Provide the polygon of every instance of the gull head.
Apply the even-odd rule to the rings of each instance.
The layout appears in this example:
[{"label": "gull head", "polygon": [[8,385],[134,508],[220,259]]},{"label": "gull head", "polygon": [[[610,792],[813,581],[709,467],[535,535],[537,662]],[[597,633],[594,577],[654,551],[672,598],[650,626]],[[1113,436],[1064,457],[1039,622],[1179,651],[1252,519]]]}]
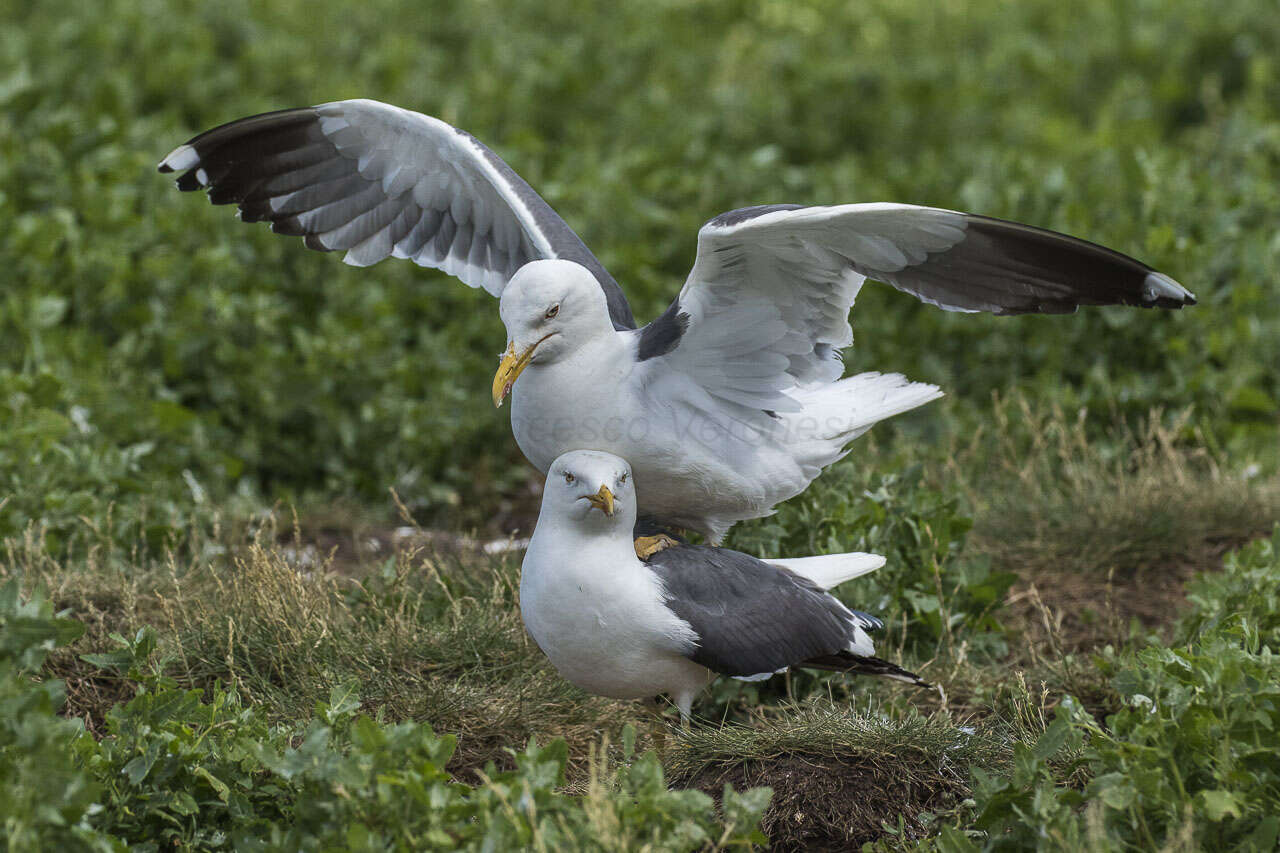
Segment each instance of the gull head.
[{"label": "gull head", "polygon": [[636,519],[636,502],[631,468],[623,458],[602,451],[574,450],[557,457],[548,469],[539,524],[549,521],[585,531],[611,533],[622,530],[629,543]]},{"label": "gull head", "polygon": [[535,260],[520,268],[507,284],[501,296],[499,310],[506,329],[508,342],[493,382],[494,405],[500,407],[520,374],[530,365],[552,363],[571,354],[596,336],[613,332],[604,292],[592,273],[580,264],[566,260]]}]

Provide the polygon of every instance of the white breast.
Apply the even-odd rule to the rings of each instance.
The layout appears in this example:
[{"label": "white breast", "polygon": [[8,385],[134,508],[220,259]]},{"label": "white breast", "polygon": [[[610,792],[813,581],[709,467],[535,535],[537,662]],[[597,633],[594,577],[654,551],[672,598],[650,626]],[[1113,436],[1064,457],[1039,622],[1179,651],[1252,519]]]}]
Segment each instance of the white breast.
[{"label": "white breast", "polygon": [[512,430],[521,450],[531,463],[545,472],[555,458],[571,449],[590,449],[618,453],[627,450],[627,432],[638,415],[633,411],[635,396],[629,392],[629,377],[634,367],[634,358],[616,337],[611,335],[609,339],[588,344],[567,357],[549,364],[532,364],[519,376],[512,393]]},{"label": "white breast", "polygon": [[521,450],[529,461],[544,473],[556,457],[571,450],[584,449],[607,451],[628,460],[633,468],[641,514],[671,525],[699,530],[716,542],[735,521],[767,514],[773,503],[800,490],[818,471],[804,475],[777,435],[758,434],[731,419],[709,419],[706,393],[681,374],[645,372],[635,358],[635,334],[614,333],[592,341],[555,362],[531,364],[517,379],[512,395],[512,431]]},{"label": "white breast", "polygon": [[569,549],[554,539],[554,533],[539,526],[525,559],[521,579],[521,611],[528,631],[559,672],[577,686],[595,694],[624,699],[644,698],[664,692],[699,690],[710,678],[710,672],[682,655],[696,640],[691,628],[665,606],[658,580],[631,551],[630,540]]}]

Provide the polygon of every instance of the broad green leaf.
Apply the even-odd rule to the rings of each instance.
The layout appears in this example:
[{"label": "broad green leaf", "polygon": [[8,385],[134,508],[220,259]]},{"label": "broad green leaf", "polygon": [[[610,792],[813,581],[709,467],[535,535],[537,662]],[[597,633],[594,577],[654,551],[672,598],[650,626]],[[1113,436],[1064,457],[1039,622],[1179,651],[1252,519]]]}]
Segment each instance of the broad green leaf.
[{"label": "broad green leaf", "polygon": [[1239,795],[1233,792],[1222,790],[1208,790],[1199,792],[1196,799],[1210,821],[1219,822],[1228,816],[1235,817],[1241,816]]}]

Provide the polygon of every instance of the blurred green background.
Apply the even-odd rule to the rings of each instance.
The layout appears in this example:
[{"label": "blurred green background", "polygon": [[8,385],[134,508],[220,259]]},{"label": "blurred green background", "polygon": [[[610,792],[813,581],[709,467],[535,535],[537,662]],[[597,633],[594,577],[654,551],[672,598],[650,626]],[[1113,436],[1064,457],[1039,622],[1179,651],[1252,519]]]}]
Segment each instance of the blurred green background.
[{"label": "blurred green background", "polygon": [[1177,313],[1088,308],[1073,316],[1011,319],[946,314],[881,286],[866,287],[855,310],[851,369],[892,370],[944,386],[951,397],[876,433],[938,444],[982,424],[994,392],[1018,388],[1035,402],[1087,409],[1100,435],[1119,421],[1189,409],[1206,442],[1237,464],[1273,460],[1280,395],[1280,10],[1270,0],[1097,0],[785,2],[408,2],[176,2],[112,0],[93,5],[0,1],[0,246],[0,538],[39,525],[56,551],[102,535],[125,542],[140,532],[155,543],[207,507],[345,499],[383,504],[392,486],[428,524],[482,525],[497,494],[519,495],[531,477],[486,389],[504,335],[493,299],[438,273],[393,260],[363,271],[237,220],[154,172],[162,155],[200,130],[259,111],[365,96],[432,114],[476,134],[544,195],[622,283],[642,322],[665,308],[692,263],[698,225],[721,211],[751,203],[897,201],[952,207],[1062,230],[1137,256],[1189,286],[1201,304]]}]

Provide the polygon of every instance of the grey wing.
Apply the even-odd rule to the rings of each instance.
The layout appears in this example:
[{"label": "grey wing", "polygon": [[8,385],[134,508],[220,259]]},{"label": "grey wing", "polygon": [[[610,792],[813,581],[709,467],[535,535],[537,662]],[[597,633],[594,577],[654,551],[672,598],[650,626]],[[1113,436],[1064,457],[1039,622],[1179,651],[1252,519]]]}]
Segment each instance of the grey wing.
[{"label": "grey wing", "polygon": [[1038,227],[944,209],[893,203],[872,203],[821,207],[771,205],[732,211],[709,221],[700,232],[698,258],[686,289],[725,277],[721,257],[740,259],[739,278],[765,276],[769,262],[777,263],[789,247],[810,252],[813,262],[824,271],[832,264],[844,266],[948,310],[1007,314],[1072,312],[1080,305],[1120,304],[1144,307],[1178,308],[1195,302],[1195,296],[1176,282],[1135,259],[1093,243]]},{"label": "grey wing", "polygon": [[699,232],[696,262],[672,309],[640,334],[665,367],[686,374],[713,397],[775,411],[794,411],[788,391],[799,386],[836,380],[843,373],[838,350],[853,341],[847,316],[865,278],[880,280],[946,310],[1002,314],[1067,313],[1081,305],[1110,304],[1173,308],[1195,303],[1195,296],[1170,278],[1129,257],[1092,243],[1030,226],[938,208],[879,203],[821,207],[767,205],[728,212],[708,221]]},{"label": "grey wing", "polygon": [[821,659],[852,650],[869,655],[873,651],[863,630],[880,627],[878,619],[846,608],[836,599],[802,577],[742,553],[722,548],[682,545],[656,552],[645,565],[662,581],[669,609],[690,625],[699,640],[687,657],[715,672],[736,677],[765,676],[816,658]]},{"label": "grey wing", "polygon": [[515,270],[532,260],[563,257],[591,269],[603,289],[616,328],[635,328],[630,309],[617,283],[551,207],[499,157],[470,135],[432,117],[371,100],[348,100],[248,117],[207,131],[174,150],[158,165],[161,172],[181,171],[176,185],[185,191],[207,188],[213,204],[237,204],[243,221],[270,221],[274,232],[302,237],[310,249],[345,252],[345,262],[362,267],[390,257],[407,258],[420,265],[441,269],[498,297]]}]

